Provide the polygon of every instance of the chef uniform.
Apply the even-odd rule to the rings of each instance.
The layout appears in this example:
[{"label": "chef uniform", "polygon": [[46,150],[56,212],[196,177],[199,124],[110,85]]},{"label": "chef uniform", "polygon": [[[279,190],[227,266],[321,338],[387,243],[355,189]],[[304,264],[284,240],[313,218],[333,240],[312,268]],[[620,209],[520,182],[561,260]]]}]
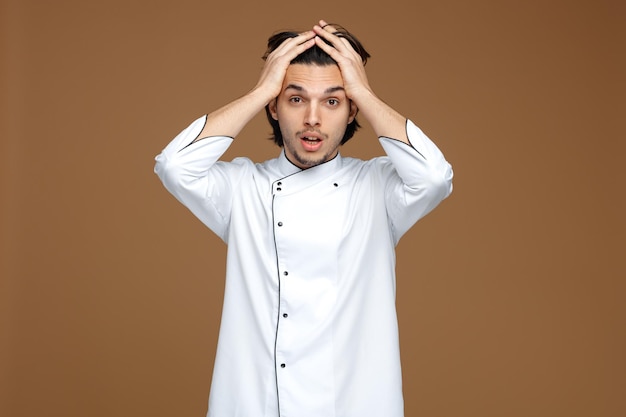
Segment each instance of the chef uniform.
[{"label": "chef uniform", "polygon": [[277,158],[256,164],[246,158],[237,158],[230,162],[217,161],[232,142],[233,138],[218,136],[197,139],[207,119],[204,115],[182,132],[157,156],[155,170],[167,189],[228,245],[227,270],[222,318],[209,403],[208,417],[403,417],[400,357],[395,301],[395,246],[403,234],[417,221],[448,196],[452,189],[452,170],[437,147],[408,119],[405,128],[411,145],[387,137],[379,139],[387,155],[366,161],[340,156],[303,171],[285,157],[284,150]]}]

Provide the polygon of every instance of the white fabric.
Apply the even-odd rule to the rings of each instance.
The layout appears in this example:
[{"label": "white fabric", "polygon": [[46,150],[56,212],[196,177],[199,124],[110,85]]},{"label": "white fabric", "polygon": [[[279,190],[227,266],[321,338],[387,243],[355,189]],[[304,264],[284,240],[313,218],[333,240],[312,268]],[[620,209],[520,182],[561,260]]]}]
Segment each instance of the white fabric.
[{"label": "white fabric", "polygon": [[202,130],[205,120],[202,116],[177,136],[157,157],[155,170],[168,190],[228,245],[227,272],[222,319],[209,403],[208,417],[403,417],[400,357],[395,302],[395,246],[402,235],[420,218],[425,215],[452,191],[452,170],[437,147],[411,122],[407,120],[407,131],[412,147],[393,139],[379,138],[387,156],[365,161],[338,156],[328,162],[303,171],[287,160],[282,151],[278,158],[257,165],[246,158],[237,158],[231,162],[217,161],[234,139],[226,137],[210,137],[193,142]]}]

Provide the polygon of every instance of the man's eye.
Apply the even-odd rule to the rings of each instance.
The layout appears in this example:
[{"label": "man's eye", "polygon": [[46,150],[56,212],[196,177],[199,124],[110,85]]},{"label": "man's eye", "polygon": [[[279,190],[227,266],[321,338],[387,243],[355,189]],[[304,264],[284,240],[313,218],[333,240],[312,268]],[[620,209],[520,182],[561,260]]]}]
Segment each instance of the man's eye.
[{"label": "man's eye", "polygon": [[300,103],[302,101],[300,97],[291,97],[290,100],[290,102],[295,103]]},{"label": "man's eye", "polygon": [[329,99],[328,102],[329,105],[334,106],[338,105],[339,103],[340,102],[336,99]]}]

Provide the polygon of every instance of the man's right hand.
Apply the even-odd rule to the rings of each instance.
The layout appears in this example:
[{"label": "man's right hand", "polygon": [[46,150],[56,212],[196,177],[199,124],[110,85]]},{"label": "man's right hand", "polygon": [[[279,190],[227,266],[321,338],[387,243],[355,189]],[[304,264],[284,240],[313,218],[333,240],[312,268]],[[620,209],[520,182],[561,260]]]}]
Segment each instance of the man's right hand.
[{"label": "man's right hand", "polygon": [[261,75],[257,84],[253,90],[260,92],[267,97],[267,103],[280,94],[284,78],[291,61],[306,50],[315,45],[315,39],[316,34],[312,30],[304,32],[295,37],[286,39],[273,51],[267,57]]},{"label": "man's right hand", "polygon": [[259,80],[255,87],[242,97],[209,114],[203,129],[195,141],[212,136],[222,136],[235,137],[255,115],[261,111],[269,102],[280,94],[286,73],[291,61],[304,51],[315,45],[315,32],[311,30],[285,40],[274,51],[268,55]]}]

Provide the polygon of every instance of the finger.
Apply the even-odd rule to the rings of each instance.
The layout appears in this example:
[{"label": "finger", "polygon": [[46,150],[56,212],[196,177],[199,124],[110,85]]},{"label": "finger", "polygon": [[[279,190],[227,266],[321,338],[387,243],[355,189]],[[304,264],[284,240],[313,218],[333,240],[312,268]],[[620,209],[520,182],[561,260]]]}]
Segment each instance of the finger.
[{"label": "finger", "polygon": [[295,55],[294,53],[294,58],[301,53],[308,49],[314,45],[315,45],[315,37],[313,36],[307,39],[306,39],[297,45],[294,49]]},{"label": "finger", "polygon": [[292,56],[290,55],[296,56],[300,53],[309,48],[315,44],[314,39],[316,35],[314,31],[308,31],[300,34],[294,37],[289,38],[283,41],[270,55],[276,57],[286,55]]},{"label": "finger", "polygon": [[321,35],[325,35],[329,34],[334,35],[335,32],[336,34],[336,29],[331,25],[321,20],[319,25],[314,25],[313,30],[316,34]]},{"label": "finger", "polygon": [[326,24],[323,27],[319,25],[314,26],[314,30],[317,35],[323,38],[334,46],[335,48],[342,49],[345,47],[349,50],[353,49],[347,39],[346,40],[343,36],[339,36],[337,31],[335,27],[322,21],[319,22]]},{"label": "finger", "polygon": [[336,28],[330,24],[324,21],[325,20],[320,20],[319,26],[323,29],[330,32],[330,33],[334,33],[336,30]]},{"label": "finger", "polygon": [[321,37],[318,36],[314,38],[315,42],[315,44],[319,47],[334,59],[337,61],[343,56],[340,51],[338,51],[336,47],[334,45],[330,45],[321,38]]},{"label": "finger", "polygon": [[334,30],[331,26],[327,25],[323,28],[319,25],[315,25],[313,29],[315,34],[319,37],[323,38],[325,40],[333,46],[337,46],[341,47],[341,43],[339,42],[339,38],[334,34]]},{"label": "finger", "polygon": [[[362,62],[362,59],[347,39],[341,36],[336,35],[337,32],[330,32],[325,29],[321,29],[321,27],[317,26],[315,32],[318,36],[318,39],[323,38],[320,43],[315,42],[328,53],[330,54],[328,47],[330,42],[332,48],[338,51],[345,56],[352,56],[354,59],[359,58]],[[332,26],[326,26],[327,29]]]},{"label": "finger", "polygon": [[334,32],[336,29],[334,27],[324,20],[320,20],[318,24],[321,28],[326,30],[327,26],[329,31]]},{"label": "finger", "polygon": [[277,49],[285,49],[293,47],[295,45],[300,45],[312,39],[316,35],[314,31],[308,31],[301,33],[294,37],[287,38]]},{"label": "finger", "polygon": [[299,44],[303,43],[311,39],[316,35],[314,31],[310,30],[309,31],[303,32],[299,34],[299,35],[292,39],[296,40]]}]

